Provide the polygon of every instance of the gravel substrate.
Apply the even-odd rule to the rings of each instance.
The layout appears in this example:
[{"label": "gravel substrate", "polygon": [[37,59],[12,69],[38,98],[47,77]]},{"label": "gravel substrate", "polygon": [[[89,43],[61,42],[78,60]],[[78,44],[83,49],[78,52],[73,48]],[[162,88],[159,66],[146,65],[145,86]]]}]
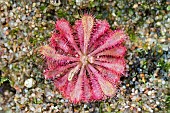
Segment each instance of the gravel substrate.
[{"label": "gravel substrate", "polygon": [[[36,0],[16,0],[0,0],[0,113],[33,113],[31,112],[40,113],[54,113],[58,112],[63,113],[73,112],[78,113],[133,113],[143,113],[147,112],[154,113],[166,113],[170,112],[170,33],[170,2],[166,2],[165,0],[73,0],[39,0],[42,2],[36,2]],[[54,89],[52,82],[45,80],[42,74],[44,67],[44,60],[37,52],[38,47],[47,43],[52,31],[53,31],[56,19],[60,18],[64,18],[68,20],[72,23],[77,19],[81,18],[84,13],[89,13],[100,19],[106,19],[110,24],[113,29],[122,28],[126,31],[130,38],[126,43],[127,49],[128,49],[126,57],[127,67],[126,65],[127,77],[121,77],[122,82],[119,88],[117,95],[113,98],[105,101],[74,105],[69,103],[68,100],[63,99],[61,95],[56,91]]]}]

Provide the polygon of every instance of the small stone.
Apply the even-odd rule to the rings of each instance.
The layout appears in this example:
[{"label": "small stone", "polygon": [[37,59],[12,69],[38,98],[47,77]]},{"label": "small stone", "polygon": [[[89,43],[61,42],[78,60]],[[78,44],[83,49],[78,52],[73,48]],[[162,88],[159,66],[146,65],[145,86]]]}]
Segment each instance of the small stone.
[{"label": "small stone", "polygon": [[21,19],[22,20],[24,21],[26,18],[26,16],[24,14]]},{"label": "small stone", "polygon": [[32,7],[35,7],[36,5],[36,3],[34,3],[33,2]]},{"label": "small stone", "polygon": [[26,89],[24,89],[24,92],[27,93],[29,91]]},{"label": "small stone", "polygon": [[68,103],[69,102],[68,99],[65,99],[65,102]]},{"label": "small stone", "polygon": [[138,94],[138,90],[135,90],[135,94]]},{"label": "small stone", "polygon": [[141,108],[137,108],[138,111],[141,111]]},{"label": "small stone", "polygon": [[1,21],[2,23],[5,22],[5,18],[1,18]]},{"label": "small stone", "polygon": [[13,52],[10,48],[9,53],[13,53]]},{"label": "small stone", "polygon": [[126,104],[125,108],[129,108],[128,104],[127,106]]},{"label": "small stone", "polygon": [[123,89],[126,89],[126,86],[122,86]]},{"label": "small stone", "polygon": [[137,80],[136,79],[135,76],[132,80],[133,81]]},{"label": "small stone", "polygon": [[162,48],[164,51],[168,51],[168,45],[162,44]]},{"label": "small stone", "polygon": [[153,111],[150,107],[149,111],[152,113],[153,113]]},{"label": "small stone", "polygon": [[34,87],[32,86],[35,84],[35,80],[32,78],[27,79],[24,83],[24,87],[25,86],[28,88]]},{"label": "small stone", "polygon": [[157,22],[156,24],[157,26],[161,26],[161,22]]},{"label": "small stone", "polygon": [[40,106],[38,106],[38,109],[37,107],[36,112],[40,113],[42,110]]},{"label": "small stone", "polygon": [[138,6],[138,4],[134,4],[133,7],[135,10]]},{"label": "small stone", "polygon": [[159,105],[161,103],[158,101],[156,101],[156,104]]},{"label": "small stone", "polygon": [[30,110],[33,111],[35,111],[35,108],[32,106],[30,106]]},{"label": "small stone", "polygon": [[148,95],[151,95],[152,93],[152,91],[148,91]]},{"label": "small stone", "polygon": [[146,41],[150,44],[156,43],[156,39],[152,38],[147,38]]},{"label": "small stone", "polygon": [[11,11],[9,15],[11,17],[13,17],[13,13]]},{"label": "small stone", "polygon": [[136,91],[134,90],[136,89],[132,88],[132,92]]},{"label": "small stone", "polygon": [[27,49],[25,48],[23,48],[23,52],[26,52]]},{"label": "small stone", "polygon": [[64,99],[60,99],[62,100],[59,102],[64,103]]},{"label": "small stone", "polygon": [[67,108],[63,110],[64,113],[68,113],[70,110]]},{"label": "small stone", "polygon": [[32,24],[33,29],[35,26],[35,24]]},{"label": "small stone", "polygon": [[16,22],[19,23],[21,22],[20,19],[17,19]]},{"label": "small stone", "polygon": [[82,5],[80,4],[84,1],[82,0],[76,0],[76,4],[78,5]]},{"label": "small stone", "polygon": [[37,26],[36,28],[35,26],[35,30],[38,30]]},{"label": "small stone", "polygon": [[137,106],[135,104],[131,104],[132,108],[133,107]]},{"label": "small stone", "polygon": [[87,108],[87,106],[88,105],[84,104],[84,108]]},{"label": "small stone", "polygon": [[163,86],[165,83],[164,79],[162,82]]}]

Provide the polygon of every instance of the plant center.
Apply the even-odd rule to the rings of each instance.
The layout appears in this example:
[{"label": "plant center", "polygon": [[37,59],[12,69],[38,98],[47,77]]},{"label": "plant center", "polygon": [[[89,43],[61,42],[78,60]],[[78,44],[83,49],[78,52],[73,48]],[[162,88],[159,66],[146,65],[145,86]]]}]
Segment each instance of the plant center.
[{"label": "plant center", "polygon": [[85,55],[84,55],[80,57],[80,61],[81,61],[83,65],[87,65],[89,63],[93,63],[94,61],[94,57]]}]

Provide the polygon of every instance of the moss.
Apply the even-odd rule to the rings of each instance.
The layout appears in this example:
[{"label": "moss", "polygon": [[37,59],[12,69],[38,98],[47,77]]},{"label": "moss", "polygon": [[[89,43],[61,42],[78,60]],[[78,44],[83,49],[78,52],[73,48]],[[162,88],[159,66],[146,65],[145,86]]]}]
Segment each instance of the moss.
[{"label": "moss", "polygon": [[57,15],[59,18],[63,18],[67,16],[66,10],[65,12],[62,8],[57,11]]},{"label": "moss", "polygon": [[10,80],[10,78],[9,78],[5,76],[6,77],[0,77],[0,87],[3,83],[7,82],[11,85],[9,86],[14,86],[14,81]]},{"label": "moss", "polygon": [[163,58],[159,58],[161,59],[159,60],[157,66],[161,68],[162,69],[164,69],[167,73],[170,68],[170,63],[169,62],[165,62]]},{"label": "moss", "polygon": [[38,104],[42,104],[43,102],[43,100],[35,98],[33,98],[33,103]]},{"label": "moss", "polygon": [[46,6],[40,6],[40,10],[43,11],[45,10]]},{"label": "moss", "polygon": [[7,81],[8,81],[10,80],[6,77],[1,77],[0,80],[0,87],[1,85],[2,84]]},{"label": "moss", "polygon": [[10,31],[11,36],[12,35],[16,35],[19,31],[19,28],[17,27],[13,29]]},{"label": "moss", "polygon": [[141,108],[143,105],[143,101],[139,101],[138,104]]},{"label": "moss", "polygon": [[131,17],[134,13],[135,12],[131,9],[129,9],[129,14]]},{"label": "moss", "polygon": [[133,33],[131,33],[130,35],[129,33],[130,39],[132,42],[136,42],[137,40],[137,36]]},{"label": "moss", "polygon": [[137,37],[133,29],[131,28],[128,30],[127,30],[130,40],[130,41],[135,42],[137,42]]},{"label": "moss", "polygon": [[170,5],[167,6],[167,11],[170,11]]},{"label": "moss", "polygon": [[166,107],[168,113],[170,112],[170,94],[168,95],[166,95],[165,103]]},{"label": "moss", "polygon": [[99,108],[99,113],[103,113],[102,108],[103,110],[103,104],[105,103],[101,102]]}]

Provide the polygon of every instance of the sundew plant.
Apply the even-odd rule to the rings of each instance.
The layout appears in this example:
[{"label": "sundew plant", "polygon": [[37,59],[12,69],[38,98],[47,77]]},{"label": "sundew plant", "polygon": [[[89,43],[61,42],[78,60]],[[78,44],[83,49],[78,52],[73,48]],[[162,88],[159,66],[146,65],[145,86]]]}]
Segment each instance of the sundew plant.
[{"label": "sundew plant", "polygon": [[56,88],[62,95],[72,103],[89,102],[94,101],[103,100],[109,97],[113,97],[116,94],[117,88],[120,82],[120,78],[125,72],[125,65],[126,65],[124,57],[126,50],[122,43],[127,40],[127,36],[123,30],[111,30],[109,24],[106,20],[96,20],[92,15],[84,14],[80,20],[77,20],[72,27],[67,20],[63,19],[57,20],[55,27],[55,33],[54,31],[48,45],[43,46],[39,49],[41,54],[45,57],[47,66],[47,68],[44,73],[45,78],[48,79],[53,80]]}]

